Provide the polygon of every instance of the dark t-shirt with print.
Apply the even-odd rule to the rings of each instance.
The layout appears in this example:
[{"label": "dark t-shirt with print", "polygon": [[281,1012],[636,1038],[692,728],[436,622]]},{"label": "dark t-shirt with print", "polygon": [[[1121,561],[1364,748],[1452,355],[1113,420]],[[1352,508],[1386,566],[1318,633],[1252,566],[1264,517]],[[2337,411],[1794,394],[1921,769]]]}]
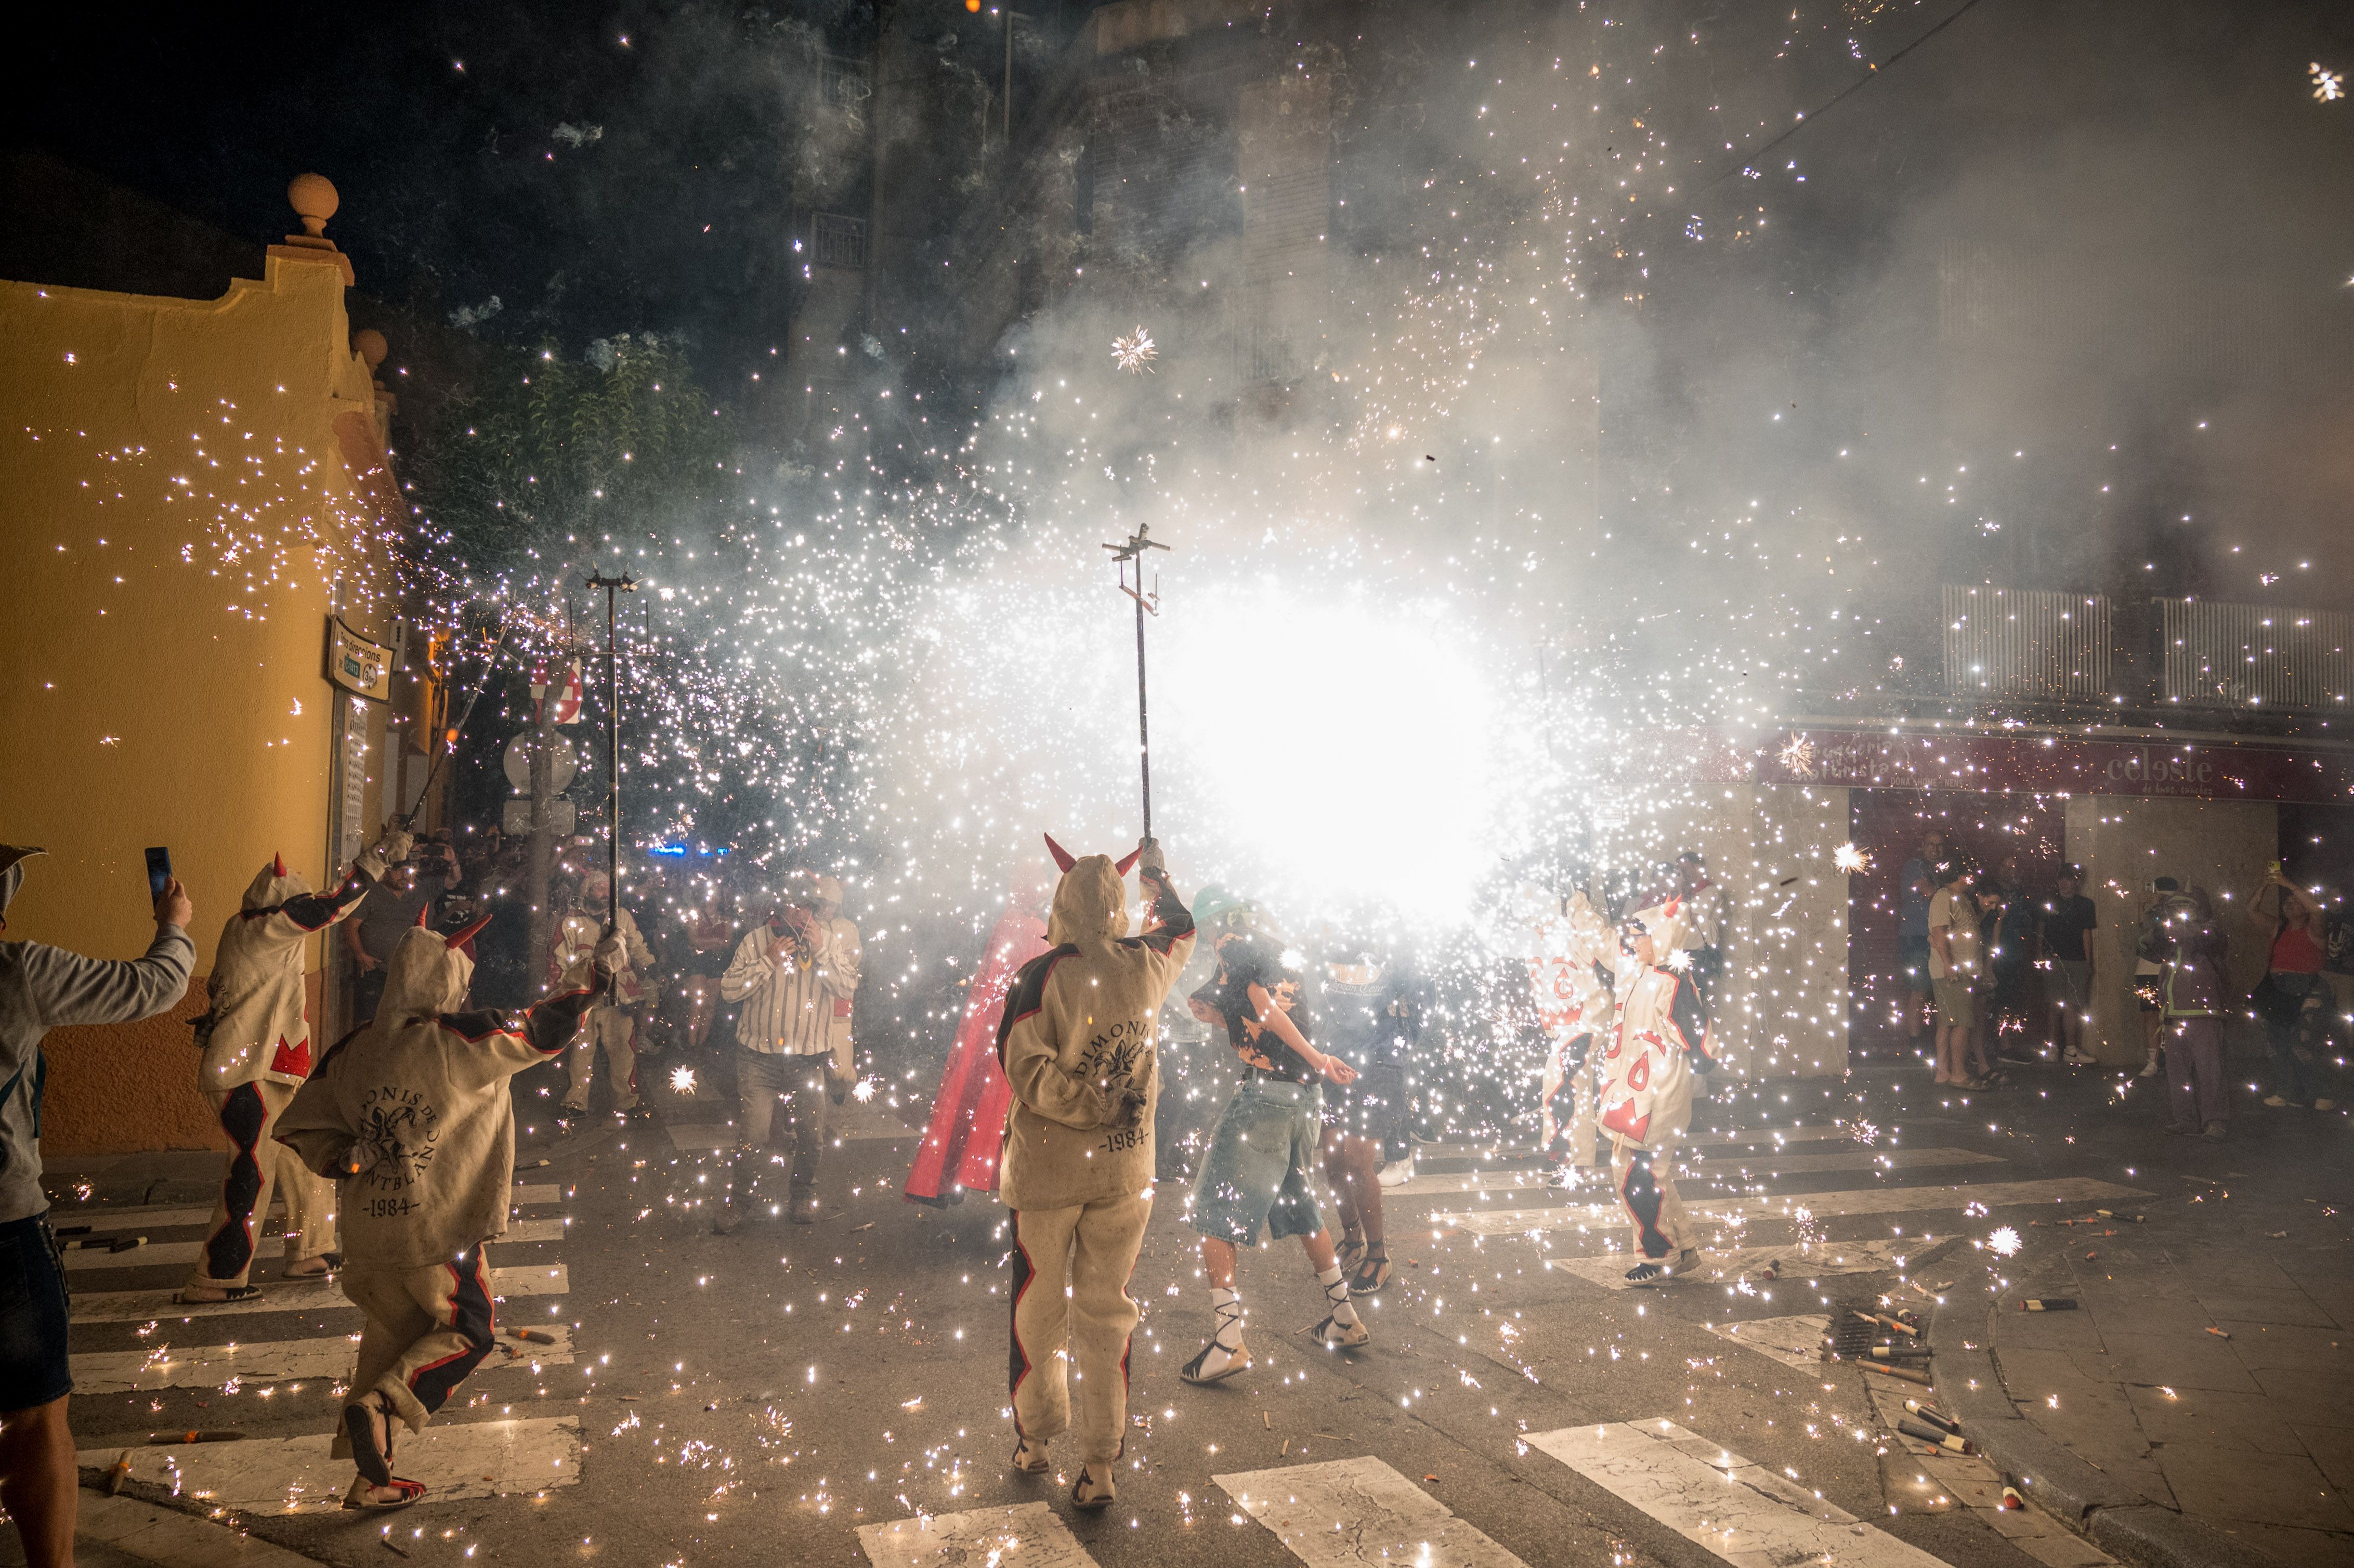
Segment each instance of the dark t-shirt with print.
[{"label": "dark t-shirt with print", "polygon": [[2083,961],[2088,957],[2085,936],[2098,926],[2096,907],[2093,900],[2081,895],[2047,899],[2042,906],[2042,935],[2054,960]]},{"label": "dark t-shirt with print", "polygon": [[[1227,944],[1220,952],[1221,976],[1216,987],[1215,1006],[1225,1021],[1230,1044],[1244,1063],[1275,1077],[1299,1083],[1316,1083],[1320,1075],[1271,1028],[1261,1024],[1248,991],[1255,983],[1279,1005],[1298,1002],[1302,977],[1284,967],[1280,948],[1262,937],[1246,937]],[[1306,1009],[1291,1006],[1289,1017],[1304,1040],[1312,1034]]]},{"label": "dark t-shirt with print", "polygon": [[1361,1069],[1370,1066],[1404,1066],[1419,1027],[1415,985],[1404,964],[1363,952],[1335,950],[1319,968],[1313,992],[1314,1038],[1327,1050]]}]

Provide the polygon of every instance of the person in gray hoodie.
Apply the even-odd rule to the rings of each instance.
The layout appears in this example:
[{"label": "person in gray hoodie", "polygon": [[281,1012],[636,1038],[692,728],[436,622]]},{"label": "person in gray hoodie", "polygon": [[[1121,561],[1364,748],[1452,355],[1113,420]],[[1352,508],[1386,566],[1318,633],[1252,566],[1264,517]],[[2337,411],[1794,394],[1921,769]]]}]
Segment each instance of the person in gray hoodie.
[{"label": "person in gray hoodie", "polygon": [[[166,1012],[182,999],[188,984],[195,952],[186,929],[194,910],[179,881],[170,880],[154,901],[155,936],[141,959],[101,961],[34,942],[0,942],[0,1502],[16,1521],[30,1568],[71,1568],[78,1478],[67,1410],[71,1381],[68,1352],[69,1308],[61,1256],[48,1222],[39,1146],[44,1036],[53,1027],[130,1022]],[[26,860],[44,851],[0,844],[0,927],[23,878]]]}]

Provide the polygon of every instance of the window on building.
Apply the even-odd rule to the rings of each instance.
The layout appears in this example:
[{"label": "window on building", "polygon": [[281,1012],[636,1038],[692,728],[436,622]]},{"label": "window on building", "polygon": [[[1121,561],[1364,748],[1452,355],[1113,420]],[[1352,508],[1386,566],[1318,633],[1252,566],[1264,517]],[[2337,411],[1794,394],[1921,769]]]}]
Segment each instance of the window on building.
[{"label": "window on building", "polygon": [[872,92],[868,61],[825,53],[819,60],[821,95],[824,102],[833,107],[854,110],[862,107]]},{"label": "window on building", "polygon": [[811,248],[814,263],[819,267],[864,270],[867,259],[867,223],[864,217],[819,211],[811,216]]}]

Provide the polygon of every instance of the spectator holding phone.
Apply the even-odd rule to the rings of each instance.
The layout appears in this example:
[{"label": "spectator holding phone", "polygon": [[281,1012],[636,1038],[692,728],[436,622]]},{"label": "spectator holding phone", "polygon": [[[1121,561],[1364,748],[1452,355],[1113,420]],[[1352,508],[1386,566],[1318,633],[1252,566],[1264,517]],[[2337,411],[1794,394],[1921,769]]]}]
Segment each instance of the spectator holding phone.
[{"label": "spectator holding phone", "polygon": [[[29,1568],[71,1568],[79,1478],[66,1408],[72,1384],[68,1354],[69,1310],[61,1255],[48,1224],[38,1141],[43,1037],[53,1027],[129,1022],[166,1012],[185,996],[195,953],[186,931],[193,909],[180,882],[166,876],[154,899],[155,935],[143,958],[126,961],[92,959],[35,942],[0,942],[0,1500],[16,1521]],[[40,849],[0,845],[0,926],[26,872],[24,863]]]}]

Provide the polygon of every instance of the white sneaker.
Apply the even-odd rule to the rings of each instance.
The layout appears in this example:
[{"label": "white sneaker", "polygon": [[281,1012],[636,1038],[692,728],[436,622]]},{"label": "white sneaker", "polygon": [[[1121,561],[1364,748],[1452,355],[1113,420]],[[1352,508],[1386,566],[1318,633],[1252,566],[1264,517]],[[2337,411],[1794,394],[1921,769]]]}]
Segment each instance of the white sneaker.
[{"label": "white sneaker", "polygon": [[2161,1071],[2160,1058],[2154,1054],[2147,1058],[2145,1065],[2136,1076],[2146,1079],[2158,1076]]},{"label": "white sneaker", "polygon": [[1394,1188],[1412,1180],[1416,1173],[1416,1157],[1412,1151],[1402,1160],[1387,1163],[1382,1167],[1377,1175],[1377,1183],[1384,1188]]},{"label": "white sneaker", "polygon": [[2097,1065],[2097,1057],[2081,1051],[2073,1046],[2069,1046],[2063,1054],[2062,1060],[2066,1065],[2077,1066]]}]

